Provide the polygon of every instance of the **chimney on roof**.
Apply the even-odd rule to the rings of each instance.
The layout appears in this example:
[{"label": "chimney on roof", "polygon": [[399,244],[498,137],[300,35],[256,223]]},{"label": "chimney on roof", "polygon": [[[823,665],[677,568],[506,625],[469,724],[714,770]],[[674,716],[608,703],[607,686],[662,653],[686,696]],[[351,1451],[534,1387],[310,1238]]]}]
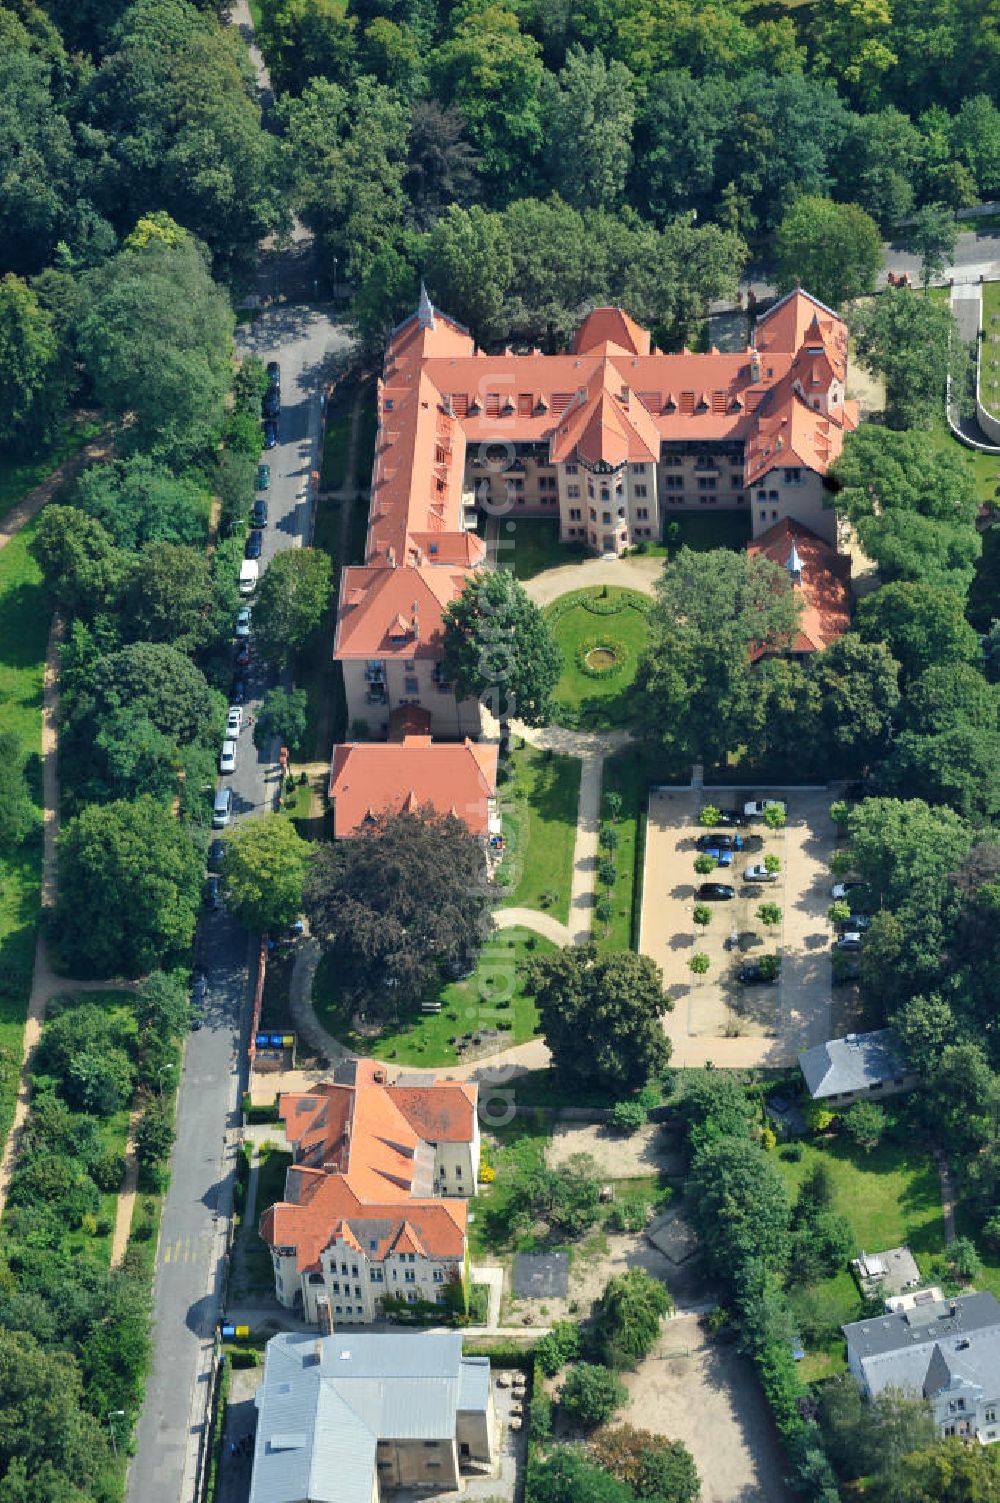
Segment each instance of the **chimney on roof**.
[{"label": "chimney on roof", "polygon": [[754,347],[751,352],[750,361],[750,370],[751,382],[756,383],[762,379],[762,370],[760,354]]},{"label": "chimney on roof", "polygon": [[414,601],[412,605],[411,624],[415,641],[420,639],[418,602]]},{"label": "chimney on roof", "polygon": [[621,388],[620,400],[626,407],[629,405],[630,397],[630,389],[627,385],[623,384]]},{"label": "chimney on roof", "polygon": [[419,327],[433,330],[435,326],[435,318],[434,309],[422,279],[421,281],[417,315]]}]

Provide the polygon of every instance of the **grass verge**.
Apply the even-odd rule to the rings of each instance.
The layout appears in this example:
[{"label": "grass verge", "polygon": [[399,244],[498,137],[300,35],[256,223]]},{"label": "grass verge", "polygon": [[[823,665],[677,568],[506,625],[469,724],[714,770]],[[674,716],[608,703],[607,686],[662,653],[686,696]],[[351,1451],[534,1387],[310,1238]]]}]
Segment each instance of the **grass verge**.
[{"label": "grass verge", "polygon": [[507,883],[503,906],[519,906],[547,911],[564,924],[568,922],[581,771],[580,760],[524,745],[509,756],[510,780],[502,787],[503,827],[508,850],[498,876]]},{"label": "grass verge", "polygon": [[594,936],[600,951],[619,951],[638,948],[638,930],[642,899],[642,884],[649,788],[653,770],[649,755],[637,746],[605,759],[602,786],[602,818],[608,819],[608,794],[617,794],[621,800],[621,811],[614,825],[618,842],[613,854],[617,875],[614,887],[608,890],[615,910],[607,925],[595,919]]},{"label": "grass verge", "polygon": [[461,1042],[471,1042],[478,1030],[498,1028],[507,1023],[501,1047],[527,1042],[538,1034],[538,1014],[532,997],[525,991],[525,964],[531,956],[551,953],[555,947],[546,940],[518,927],[498,932],[486,942],[475,971],[465,979],[444,984],[436,997],[442,1004],[440,1013],[414,1013],[376,1039],[354,1033],[350,1012],[339,995],[334,967],[327,958],[321,962],[314,985],[313,1002],[317,1018],[330,1033],[357,1052],[406,1065],[443,1066],[461,1062],[465,1053],[456,1046]]}]

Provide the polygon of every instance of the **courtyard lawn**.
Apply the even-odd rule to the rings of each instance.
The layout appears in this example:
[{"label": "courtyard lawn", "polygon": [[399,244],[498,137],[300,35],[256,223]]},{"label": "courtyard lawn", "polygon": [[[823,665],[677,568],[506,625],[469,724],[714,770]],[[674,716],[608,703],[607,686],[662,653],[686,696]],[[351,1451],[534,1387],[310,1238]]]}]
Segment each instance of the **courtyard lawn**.
[{"label": "courtyard lawn", "polygon": [[615,909],[611,920],[606,924],[595,919],[594,934],[599,951],[620,951],[637,947],[638,925],[642,899],[642,879],[649,786],[652,779],[652,768],[647,756],[636,747],[606,758],[604,762],[602,792],[602,820],[610,823],[607,806],[607,794],[616,792],[622,799],[622,808],[614,826],[619,841],[613,854],[618,878],[610,894]]},{"label": "courtyard lawn", "polygon": [[324,438],[320,485],[321,490],[340,489],[345,483],[345,477],[350,421],[350,413],[344,410],[331,410],[327,416]]},{"label": "courtyard lawn", "polygon": [[699,551],[727,548],[741,552],[750,540],[751,520],[749,507],[740,511],[730,510],[707,510],[694,513],[665,514],[664,533],[668,553],[672,556],[683,546]]},{"label": "courtyard lawn", "polygon": [[499,788],[507,850],[498,878],[507,884],[502,905],[546,910],[563,923],[568,922],[579,797],[581,763],[576,759],[524,745],[509,756],[510,780]]},{"label": "courtyard lawn", "polygon": [[[868,1154],[838,1137],[816,1144],[803,1142],[801,1158],[795,1163],[776,1154],[771,1156],[793,1200],[806,1176],[822,1161],[829,1169],[834,1184],[833,1209],[847,1217],[854,1229],[854,1256],[863,1250],[873,1252],[906,1243],[926,1277],[935,1274],[935,1260],[944,1250],[944,1230],[938,1173],[931,1156],[911,1143],[885,1142]],[[809,1382],[844,1368],[844,1348],[839,1326],[860,1316],[860,1299],[853,1278],[845,1268],[831,1277],[790,1288],[790,1302],[798,1318],[807,1356],[800,1369]]]},{"label": "courtyard lawn", "polygon": [[39,907],[42,855],[41,818],[42,789],[40,756],[44,662],[51,610],[41,585],[41,574],[26,549],[35,529],[33,523],[14,538],[0,554],[0,725],[17,735],[28,758],[27,771],[39,814],[38,830],[16,851],[0,856],[0,1057],[5,1065],[0,1075],[0,1142],[6,1137],[15,1106],[24,1021],[31,985]]},{"label": "courtyard lawn", "polygon": [[584,545],[573,543],[559,543],[559,521],[546,518],[514,517],[500,518],[498,524],[499,540],[498,563],[513,572],[517,580],[526,581],[550,569],[582,561],[589,556]]},{"label": "courtyard lawn", "polygon": [[512,1027],[504,1032],[503,1047],[527,1042],[537,1034],[538,1014],[533,999],[525,990],[525,965],[530,958],[553,952],[554,945],[520,927],[496,932],[485,944],[476,969],[468,978],[444,984],[436,996],[442,1005],[440,1013],[415,1013],[401,1023],[387,1028],[381,1036],[374,1038],[354,1032],[350,1015],[338,992],[332,964],[324,958],[318,969],[313,988],[313,1006],[320,1023],[335,1037],[359,1053],[405,1065],[435,1067],[460,1063],[463,1057],[453,1041],[472,1038],[478,1029],[493,1029],[508,1021]]},{"label": "courtyard lawn", "polygon": [[635,679],[639,658],[646,645],[648,599],[638,592],[612,587],[577,590],[552,603],[545,611],[555,641],[563,656],[563,667],[555,692],[557,707],[554,718],[560,725],[590,729],[606,729],[626,725],[631,713],[630,689]]},{"label": "courtyard lawn", "polygon": [[367,492],[370,488],[378,424],[375,387],[372,383],[365,387],[362,398],[362,411],[359,425],[355,464],[354,482],[358,490]]}]

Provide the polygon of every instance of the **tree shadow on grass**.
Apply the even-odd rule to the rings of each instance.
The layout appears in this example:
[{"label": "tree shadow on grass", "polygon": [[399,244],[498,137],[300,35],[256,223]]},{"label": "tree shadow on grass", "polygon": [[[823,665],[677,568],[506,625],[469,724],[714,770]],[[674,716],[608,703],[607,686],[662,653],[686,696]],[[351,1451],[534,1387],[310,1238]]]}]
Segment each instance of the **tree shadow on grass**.
[{"label": "tree shadow on grass", "polygon": [[[0,664],[9,668],[26,669],[39,665],[44,658],[48,636],[50,612],[43,587],[39,584],[22,581],[0,592]],[[41,704],[41,692],[33,698],[32,705]]]}]

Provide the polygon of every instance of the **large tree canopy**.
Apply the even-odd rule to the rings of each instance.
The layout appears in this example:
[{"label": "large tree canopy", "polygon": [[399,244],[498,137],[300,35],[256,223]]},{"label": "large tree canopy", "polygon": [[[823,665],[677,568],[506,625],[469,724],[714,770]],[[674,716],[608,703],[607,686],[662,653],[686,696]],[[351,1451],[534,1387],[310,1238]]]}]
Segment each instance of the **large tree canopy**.
[{"label": "large tree canopy", "polygon": [[516,718],[530,725],[545,724],[551,715],[552,696],[561,668],[561,656],[542,613],[509,570],[499,569],[477,573],[470,579],[461,596],[446,608],[443,665],[444,677],[454,681],[459,698],[481,697],[497,718]]},{"label": "large tree canopy", "polygon": [[297,918],[301,910],[303,886],[312,849],[299,835],[288,818],[278,813],[240,824],[226,842],[222,873],[228,909],[243,926],[255,933],[283,928]]},{"label": "large tree canopy", "polygon": [[886,420],[892,428],[930,428],[943,411],[949,374],[956,397],[963,395],[968,364],[968,353],[949,307],[925,297],[916,297],[907,289],[889,289],[855,309],[850,319],[858,358],[886,380]]},{"label": "large tree canopy", "polygon": [[745,1139],[723,1137],[702,1147],[693,1159],[686,1185],[686,1210],[713,1271],[728,1284],[739,1278],[739,1269],[751,1261],[775,1270],[783,1266],[788,1254],[790,1207],[783,1180],[763,1151]]},{"label": "large tree canopy", "polygon": [[80,478],[74,492],[74,504],[104,525],[119,547],[134,550],[149,542],[203,544],[207,530],[209,498],[204,487],[192,478],[175,476],[169,468],[140,454],[123,461],[90,467]]},{"label": "large tree canopy", "polygon": [[719,758],[739,742],[749,694],[749,653],[751,646],[780,647],[793,631],[801,606],[785,571],[766,557],[724,550],[698,553],[685,547],[667,564],[657,584],[657,599],[648,616],[649,643],[637,676],[637,715],[644,732],[678,756]]},{"label": "large tree canopy", "polygon": [[271,560],[259,587],[254,607],[254,629],[264,655],[278,665],[283,665],[302,649],[323,618],[329,601],[332,577],[332,563],[328,554],[317,548],[295,548],[281,551]]},{"label": "large tree canopy", "polygon": [[857,626],[862,639],[871,643],[883,642],[900,665],[905,679],[910,679],[933,667],[973,663],[981,656],[977,635],[965,619],[961,597],[953,591],[922,582],[901,581],[888,583],[862,600],[857,609]]},{"label": "large tree canopy", "polygon": [[332,957],[339,989],[352,1003],[377,1015],[388,1015],[419,1003],[446,963],[473,959],[491,927],[489,912],[491,897],[486,878],[482,843],[455,817],[429,813],[380,814],[356,836],[319,849],[305,883],[304,903],[312,932]]},{"label": "large tree canopy", "polygon": [[881,234],[875,221],[859,205],[838,203],[821,196],[807,195],[794,200],[777,229],[775,244],[778,266],[779,291],[788,291],[800,284],[823,301],[839,308],[847,301],[873,290],[883,259]]},{"label": "large tree canopy", "polygon": [[551,1051],[555,1069],[572,1085],[595,1084],[614,1092],[633,1091],[645,1085],[669,1060],[670,1047],[662,1029],[661,1016],[673,1006],[664,993],[661,969],[647,957],[625,952],[596,956],[587,948],[568,948],[530,962],[529,973],[540,1015],[542,1032]]}]

